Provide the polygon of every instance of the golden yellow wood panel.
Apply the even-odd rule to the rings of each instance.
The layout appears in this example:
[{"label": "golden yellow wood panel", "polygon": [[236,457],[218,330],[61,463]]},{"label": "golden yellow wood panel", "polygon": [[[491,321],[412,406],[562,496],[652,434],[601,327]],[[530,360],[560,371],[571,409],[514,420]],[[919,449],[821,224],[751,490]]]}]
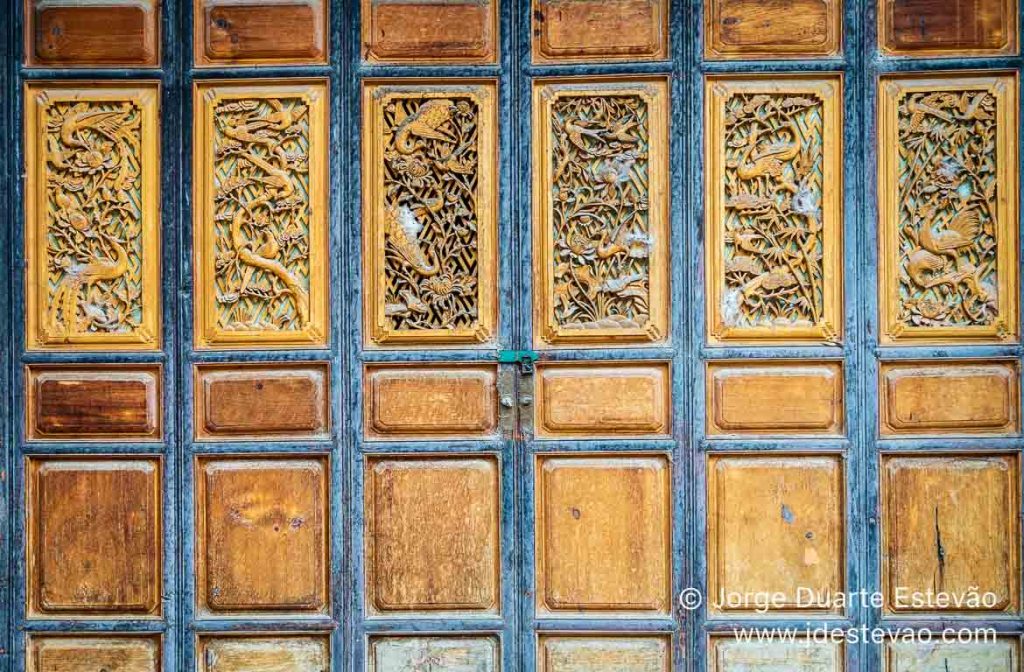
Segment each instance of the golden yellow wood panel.
[{"label": "golden yellow wood panel", "polygon": [[707,434],[712,435],[842,435],[844,430],[844,380],[842,362],[836,361],[745,360],[709,362],[706,369],[707,417]]},{"label": "golden yellow wood panel", "polygon": [[66,672],[90,670],[105,670],[109,672],[161,672],[160,637],[112,634],[91,636],[85,635],[31,635],[27,641],[26,662],[26,672]]},{"label": "golden yellow wood panel", "polygon": [[159,457],[99,457],[32,457],[26,461],[27,548],[26,553],[28,612],[30,617],[57,618],[157,617],[161,609],[162,546],[161,469]]},{"label": "golden yellow wood panel", "polygon": [[160,3],[155,0],[101,0],[89,3],[78,0],[24,0],[25,22],[24,49],[26,65],[45,67],[82,67],[115,66],[125,67],[158,66],[160,61]]},{"label": "golden yellow wood panel", "polygon": [[606,672],[610,670],[625,672],[669,672],[671,663],[671,642],[668,637],[660,636],[625,635],[616,636],[606,635],[548,635],[539,637],[538,672]]},{"label": "golden yellow wood panel", "polygon": [[364,83],[362,166],[363,210],[363,281],[364,336],[369,346],[481,345],[493,341],[496,327],[497,241],[497,86],[493,80],[466,80],[441,81],[435,80],[393,80]]},{"label": "golden yellow wood panel", "polygon": [[197,66],[213,66],[315,64],[326,64],[328,55],[328,17],[329,3],[325,0],[264,0],[260,2],[239,2],[235,0],[193,0],[194,59]]},{"label": "golden yellow wood panel", "polygon": [[713,612],[754,612],[765,605],[757,603],[757,596],[774,595],[769,611],[842,612],[840,605],[827,597],[843,591],[845,583],[844,531],[845,507],[843,466],[840,456],[811,456],[777,455],[767,456],[713,456],[708,460],[707,481],[708,503],[708,581],[709,609]]},{"label": "golden yellow wood panel", "polygon": [[494,63],[497,58],[500,0],[447,0],[441,3],[430,0],[362,0],[362,51],[364,60],[371,63],[445,64],[466,63]]},{"label": "golden yellow wood panel", "polygon": [[883,457],[881,487],[883,534],[882,579],[887,611],[901,613],[943,612],[952,613],[1017,612],[1020,607],[1019,563],[1020,549],[1019,491],[1021,483],[1017,455],[910,456],[891,455]]},{"label": "golden yellow wood panel", "polygon": [[326,345],[328,337],[328,297],[327,80],[320,79],[214,81],[199,83],[194,87],[194,269],[195,343],[197,348],[248,348]]},{"label": "golden yellow wood panel", "polygon": [[159,83],[147,81],[34,82],[25,85],[25,164],[26,346],[29,350],[52,349],[95,350],[157,350],[161,341],[160,256]]},{"label": "golden yellow wood panel", "polygon": [[547,63],[593,61],[599,62],[663,60],[669,57],[669,0],[532,0],[533,31],[532,50],[534,63]]},{"label": "golden yellow wood panel", "polygon": [[879,155],[878,178],[879,209],[880,337],[884,343],[1015,342],[1018,336],[1018,276],[1017,75],[1013,73],[929,73],[918,76],[892,76],[879,79]]},{"label": "golden yellow wood panel", "polygon": [[331,667],[329,638],[325,636],[309,635],[282,635],[269,636],[234,635],[212,636],[202,636],[198,638],[197,649],[198,672],[328,672]]},{"label": "golden yellow wood panel", "polygon": [[1019,8],[1017,0],[960,0],[951,3],[947,0],[878,0],[878,26],[879,46],[883,55],[918,57],[954,57],[1018,55]]},{"label": "golden yellow wood panel", "polygon": [[881,435],[899,435],[1016,434],[1020,432],[1019,363],[1015,360],[928,360],[918,361],[885,362],[880,365],[879,415]]},{"label": "golden yellow wood panel", "polygon": [[842,47],[843,0],[707,0],[704,11],[705,39],[705,59],[776,59],[840,55]]},{"label": "golden yellow wood panel", "polygon": [[805,640],[764,642],[739,640],[726,637],[711,637],[708,658],[708,672],[749,672],[754,669],[760,672],[841,672],[845,669],[843,647],[835,643],[814,642]]},{"label": "golden yellow wood panel", "polygon": [[471,364],[467,365],[431,364],[427,366],[417,365],[367,365],[364,374],[364,430],[367,438],[390,440],[402,439],[479,438],[494,436],[498,424],[497,369],[495,365]]},{"label": "golden yellow wood panel", "polygon": [[666,362],[646,362],[624,363],[595,362],[591,363],[539,363],[535,377],[535,430],[538,438],[651,438],[666,437],[671,434],[672,410],[670,364]]},{"label": "golden yellow wood panel", "polygon": [[885,663],[885,672],[945,672],[950,669],[960,672],[1012,672],[1020,670],[1019,641],[1009,636],[992,641],[975,641],[959,643],[927,642],[891,642],[886,645],[884,657]]},{"label": "golden yellow wood panel", "polygon": [[279,440],[285,438],[320,439],[329,437],[330,424],[330,366],[326,363],[309,362],[292,364],[279,363],[263,364],[198,364],[194,369],[195,420],[194,427],[197,440]]},{"label": "golden yellow wood panel", "polygon": [[196,460],[196,607],[201,614],[221,617],[244,614],[269,616],[284,613],[299,615],[320,615],[329,613],[329,509],[328,486],[330,476],[327,457],[285,456],[205,456]]},{"label": "golden yellow wood panel", "polygon": [[671,470],[667,459],[661,456],[584,455],[539,457],[536,467],[536,544],[537,606],[539,614],[605,616],[618,613],[657,615],[669,612],[671,605]]},{"label": "golden yellow wood panel", "polygon": [[435,456],[420,457],[372,457],[366,462],[365,495],[366,592],[368,609],[374,614],[400,614],[414,611],[498,613],[500,603],[500,472],[497,460],[490,456],[470,457]]},{"label": "golden yellow wood panel", "polygon": [[370,639],[367,667],[369,672],[393,672],[407,670],[419,670],[427,660],[426,666],[449,672],[497,672],[500,668],[499,643],[496,638],[478,636],[470,637],[412,636],[379,636]]},{"label": "golden yellow wood panel", "polygon": [[706,227],[705,260],[707,339],[712,345],[733,342],[839,343],[843,335],[842,313],[843,82],[841,74],[772,76],[711,76],[706,79],[705,105]]},{"label": "golden yellow wood panel", "polygon": [[539,80],[533,85],[534,183],[533,193],[534,341],[536,347],[593,345],[598,346],[660,342],[668,339],[669,293],[668,81],[661,79]]}]

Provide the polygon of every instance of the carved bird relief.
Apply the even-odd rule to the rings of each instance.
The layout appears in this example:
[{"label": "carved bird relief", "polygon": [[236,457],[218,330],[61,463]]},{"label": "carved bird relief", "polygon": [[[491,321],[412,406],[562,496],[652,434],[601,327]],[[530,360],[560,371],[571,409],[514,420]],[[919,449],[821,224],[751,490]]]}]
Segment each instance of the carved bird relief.
[{"label": "carved bird relief", "polygon": [[445,99],[432,99],[422,104],[415,112],[401,121],[395,133],[394,145],[396,150],[403,154],[413,154],[421,145],[421,140],[433,140],[455,144],[455,138],[447,131],[443,127],[451,121],[454,106],[451,100]]},{"label": "carved bird relief", "polygon": [[387,240],[403,259],[407,263],[421,276],[428,277],[434,275],[440,270],[438,264],[429,262],[420,246],[419,235],[423,227],[413,211],[406,206],[388,208],[386,212],[385,232]]}]

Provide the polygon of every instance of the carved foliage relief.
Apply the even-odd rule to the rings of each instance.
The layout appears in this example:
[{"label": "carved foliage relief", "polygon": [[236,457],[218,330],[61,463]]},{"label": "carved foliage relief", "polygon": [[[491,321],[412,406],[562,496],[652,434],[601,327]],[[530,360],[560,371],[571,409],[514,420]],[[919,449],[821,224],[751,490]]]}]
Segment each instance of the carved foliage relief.
[{"label": "carved foliage relief", "polygon": [[369,267],[366,274],[368,333],[374,343],[483,342],[491,338],[494,321],[494,114],[493,85],[409,87],[371,86],[366,89],[366,106],[371,115],[363,145],[369,153],[363,167],[369,192],[364,204],[371,231],[364,239]]},{"label": "carved foliage relief", "polygon": [[158,87],[154,85],[98,86],[84,90],[59,85],[30,87],[26,96],[30,109],[26,115],[28,182],[26,207],[28,274],[28,347],[33,348],[115,348],[152,349],[158,347],[160,312],[159,298],[158,147]]},{"label": "carved foliage relief", "polygon": [[326,193],[324,181],[324,86],[316,82],[303,86],[233,86],[201,87],[205,134],[197,148],[201,168],[196,184],[205,181],[202,200],[203,215],[197,219],[197,302],[204,304],[198,312],[197,339],[201,345],[240,345],[248,342],[285,344],[324,343],[326,336]]},{"label": "carved foliage relief", "polygon": [[708,198],[709,265],[711,340],[742,339],[840,340],[840,236],[841,152],[838,147],[842,127],[835,101],[839,93],[839,80],[794,80],[790,82],[712,82],[712,123],[708,142],[711,188]]},{"label": "carved foliage relief", "polygon": [[1010,76],[955,82],[886,82],[885,87],[887,117],[883,123],[882,222],[887,231],[884,242],[889,296],[887,338],[946,336],[1011,338],[1015,329],[1015,278],[1013,274],[1016,218],[1013,212],[1017,195],[1010,169],[1016,140],[1008,140],[1016,124],[1008,101],[1016,100]]},{"label": "carved foliage relief", "polygon": [[541,327],[540,339],[549,344],[589,342],[637,342],[662,340],[666,332],[667,191],[665,185],[666,114],[664,81],[636,84],[620,83],[586,87],[569,84],[542,84],[536,92],[535,108],[539,117],[534,127],[544,134],[536,141],[538,180],[534,193],[538,201],[534,220],[538,263],[537,322]]}]

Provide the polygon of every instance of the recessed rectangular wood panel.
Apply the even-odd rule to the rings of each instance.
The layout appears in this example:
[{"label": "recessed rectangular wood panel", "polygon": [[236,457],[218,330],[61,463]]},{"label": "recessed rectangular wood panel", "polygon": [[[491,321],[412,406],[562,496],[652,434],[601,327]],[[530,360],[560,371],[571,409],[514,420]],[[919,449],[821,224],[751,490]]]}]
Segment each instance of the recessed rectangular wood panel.
[{"label": "recessed rectangular wood panel", "polygon": [[543,457],[537,462],[536,490],[537,596],[539,613],[556,615],[624,613],[667,613],[670,607],[671,574],[670,563],[671,537],[671,470],[665,457],[615,456]]},{"label": "recessed rectangular wood panel", "polygon": [[564,364],[545,363],[537,366],[537,373],[534,377],[536,404],[536,435],[540,438],[656,437],[669,435],[671,431],[671,393],[670,368],[668,362],[641,362],[630,364],[601,362]]},{"label": "recessed rectangular wood panel", "polygon": [[158,66],[160,58],[160,2],[153,0],[103,0],[87,3],[77,0],[25,0],[25,52],[27,65],[45,67]]},{"label": "recessed rectangular wood panel", "polygon": [[772,59],[838,55],[841,51],[843,6],[841,0],[709,0],[705,5],[705,57],[711,59]]},{"label": "recessed rectangular wood panel", "polygon": [[211,81],[195,84],[193,95],[194,110],[194,267],[195,339],[197,348],[322,347],[328,342],[328,249],[327,210],[328,83],[323,79]]},{"label": "recessed rectangular wood panel", "polygon": [[837,361],[806,362],[766,360],[762,361],[746,360],[742,362],[710,362],[707,367],[707,431],[709,435],[842,435],[844,426],[844,381],[842,363]]},{"label": "recessed rectangular wood panel", "polygon": [[94,350],[157,350],[161,344],[160,240],[159,81],[108,82],[104,81],[46,82],[25,84],[25,163],[26,347],[30,350],[55,349]]},{"label": "recessed rectangular wood panel", "polygon": [[540,637],[538,663],[538,672],[606,672],[611,669],[620,672],[669,672],[671,655],[671,643],[667,637],[649,636],[552,636]]},{"label": "recessed rectangular wood panel", "polygon": [[201,636],[198,641],[197,659],[199,672],[328,672],[331,668],[329,639],[325,636],[304,635],[242,636]]},{"label": "recessed rectangular wood panel", "polygon": [[31,635],[28,641],[26,655],[26,672],[83,672],[87,670],[104,670],[108,672],[159,672],[162,668],[161,664],[160,639],[154,636],[126,636],[113,634],[96,636],[74,635]]},{"label": "recessed rectangular wood panel", "polygon": [[1016,434],[1020,432],[1019,365],[1016,361],[929,360],[909,362],[887,362],[880,365],[880,431],[882,435],[977,434]]},{"label": "recessed rectangular wood panel", "polygon": [[845,669],[843,649],[839,644],[812,642],[800,639],[781,642],[744,641],[725,637],[713,637],[708,655],[709,672],[780,672],[840,672]]},{"label": "recessed rectangular wood panel", "polygon": [[535,347],[642,344],[664,341],[668,338],[669,292],[668,87],[666,79],[641,80],[536,80],[534,86],[534,175],[533,218]]},{"label": "recessed rectangular wood panel", "polygon": [[[814,591],[815,595],[842,592],[844,584],[844,483],[842,461],[839,456],[744,456],[713,456],[708,463],[708,581],[709,609],[715,612],[753,612],[765,606],[757,603],[757,596],[773,595],[771,610],[842,611],[826,599],[814,599],[800,589]],[[752,596],[747,600],[720,602],[721,595]]]},{"label": "recessed rectangular wood panel", "polygon": [[668,0],[533,0],[533,62],[626,61],[641,61],[662,60],[668,57],[669,32],[668,27]]},{"label": "recessed rectangular wood panel", "polygon": [[706,215],[705,260],[707,335],[709,344],[742,343],[837,343],[842,340],[843,126],[842,114],[843,80],[840,74],[710,76],[705,79],[705,115]]},{"label": "recessed rectangular wood panel", "polygon": [[500,475],[497,461],[489,456],[456,458],[455,457],[373,457],[366,462],[365,498],[367,590],[368,606],[373,613],[433,612],[442,611],[498,612],[500,590]]},{"label": "recessed rectangular wood panel", "polygon": [[195,62],[197,66],[225,65],[326,64],[328,50],[327,27],[328,3],[320,0],[194,0],[194,32]]},{"label": "recessed rectangular wood panel", "polygon": [[1018,341],[1018,109],[1018,74],[994,72],[887,76],[879,79],[878,142],[880,340],[884,343],[1002,343]]},{"label": "recessed rectangular wood panel", "polygon": [[493,80],[393,80],[363,83],[363,280],[364,335],[368,346],[417,346],[482,345],[494,340],[497,317],[497,86]]},{"label": "recessed rectangular wood panel", "polygon": [[1019,642],[1010,636],[992,641],[974,641],[958,643],[930,642],[890,642],[885,648],[885,672],[945,672],[955,670],[959,672],[1013,672],[1020,669]]},{"label": "recessed rectangular wood panel", "polygon": [[1018,51],[1019,10],[1017,0],[901,0],[878,0],[879,45],[883,54],[897,56],[926,57],[946,56],[950,57],[1016,55]]},{"label": "recessed rectangular wood panel", "polygon": [[372,365],[366,367],[364,375],[364,421],[367,438],[397,439],[476,438],[492,436],[497,429],[497,368],[493,365],[466,365],[432,364],[428,366]]},{"label": "recessed rectangular wood panel", "polygon": [[26,437],[31,440],[156,440],[162,436],[162,371],[160,365],[31,365],[26,368]]},{"label": "recessed rectangular wood panel", "polygon": [[28,611],[31,616],[57,618],[146,617],[159,615],[161,603],[161,487],[160,458],[40,457],[26,461],[27,483],[26,499],[28,524],[27,557]]},{"label": "recessed rectangular wood panel", "polygon": [[440,63],[492,63],[496,61],[499,26],[499,0],[448,0],[444,2],[429,0],[362,0],[362,27],[363,59],[372,63],[402,63],[417,64]]},{"label": "recessed rectangular wood panel", "polygon": [[266,615],[281,613],[312,615],[328,613],[328,481],[330,476],[326,457],[220,457],[206,456],[196,461],[196,567],[198,611],[219,616],[247,613]]},{"label": "recessed rectangular wood panel", "polygon": [[369,672],[394,672],[419,669],[424,663],[444,672],[496,672],[500,669],[498,640],[489,637],[384,636],[371,638],[368,665]]},{"label": "recessed rectangular wood panel", "polygon": [[[883,457],[881,492],[883,515],[882,579],[887,611],[903,613],[928,612],[976,613],[983,612],[1015,612],[1020,608],[1019,561],[1020,554],[1019,465],[1016,455],[909,456],[893,455]],[[971,594],[982,596],[990,593],[990,600],[970,602]]]},{"label": "recessed rectangular wood panel", "polygon": [[199,364],[194,369],[195,430],[197,439],[262,440],[289,438],[317,439],[327,437],[329,428],[329,366],[325,363],[281,364]]}]

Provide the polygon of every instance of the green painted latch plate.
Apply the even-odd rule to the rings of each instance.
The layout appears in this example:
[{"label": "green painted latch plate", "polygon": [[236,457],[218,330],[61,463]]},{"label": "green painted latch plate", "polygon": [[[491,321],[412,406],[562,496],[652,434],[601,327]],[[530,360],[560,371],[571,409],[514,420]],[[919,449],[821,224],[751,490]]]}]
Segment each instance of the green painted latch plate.
[{"label": "green painted latch plate", "polygon": [[503,350],[498,352],[498,363],[519,364],[523,373],[529,373],[533,371],[533,364],[538,360],[539,356],[537,352],[532,350]]}]

